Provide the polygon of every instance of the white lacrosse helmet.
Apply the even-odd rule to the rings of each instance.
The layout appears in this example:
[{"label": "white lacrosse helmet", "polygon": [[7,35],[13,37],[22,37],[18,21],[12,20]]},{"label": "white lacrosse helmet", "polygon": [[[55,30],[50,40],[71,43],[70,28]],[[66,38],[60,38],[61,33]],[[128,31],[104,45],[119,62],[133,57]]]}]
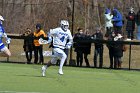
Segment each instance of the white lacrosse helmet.
[{"label": "white lacrosse helmet", "polygon": [[4,21],[3,15],[2,17],[0,14],[0,20],[3,21]]},{"label": "white lacrosse helmet", "polygon": [[60,24],[62,29],[65,31],[67,31],[67,30],[69,27],[69,22],[66,20],[61,20]]}]

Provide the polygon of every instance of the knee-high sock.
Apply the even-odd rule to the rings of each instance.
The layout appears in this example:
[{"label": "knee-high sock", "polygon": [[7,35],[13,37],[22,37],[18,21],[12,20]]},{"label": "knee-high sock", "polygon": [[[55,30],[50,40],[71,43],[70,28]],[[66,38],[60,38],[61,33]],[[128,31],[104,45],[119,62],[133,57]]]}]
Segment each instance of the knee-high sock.
[{"label": "knee-high sock", "polygon": [[63,55],[63,57],[61,59],[60,64],[60,68],[58,69],[62,69],[65,61],[67,57],[67,55]]}]

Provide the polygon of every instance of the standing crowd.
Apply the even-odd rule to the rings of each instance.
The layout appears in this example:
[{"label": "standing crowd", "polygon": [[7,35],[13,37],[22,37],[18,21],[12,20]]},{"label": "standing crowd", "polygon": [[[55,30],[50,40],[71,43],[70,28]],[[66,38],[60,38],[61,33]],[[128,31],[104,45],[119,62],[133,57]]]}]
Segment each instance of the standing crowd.
[{"label": "standing crowd", "polygon": [[[124,26],[124,21],[123,17],[121,13],[118,9],[114,8],[112,12],[108,7],[105,11],[104,15],[105,19],[105,36],[103,33],[103,28],[99,27],[95,27],[95,31],[92,32],[95,32],[91,34],[87,28],[85,31],[81,28],[78,28],[76,33],[72,37],[71,33],[69,29],[69,22],[66,20],[61,20],[60,25],[60,27],[52,29],[46,34],[43,30],[41,24],[36,24],[36,29],[33,33],[28,27],[25,32],[22,36],[24,36],[24,43],[23,47],[26,55],[27,63],[31,65],[32,56],[32,52],[34,52],[34,64],[44,64],[43,51],[43,44],[47,44],[51,43],[53,54],[52,58],[47,64],[42,67],[42,75],[45,76],[45,72],[47,68],[53,64],[56,64],[58,60],[60,61],[58,74],[62,75],[63,73],[63,65],[67,63],[68,53],[70,52],[68,52],[72,45],[73,43],[74,50],[76,53],[76,66],[79,67],[83,66],[83,61],[85,61],[86,67],[90,67],[90,63],[88,59],[88,56],[91,52],[91,43],[89,42],[80,42],[78,41],[85,40],[95,40],[94,45],[94,53],[93,59],[94,67],[97,68],[97,67],[102,68],[103,66],[103,58],[104,44],[98,41],[102,40],[117,41],[123,41],[125,38],[124,33],[122,30],[123,24]],[[112,69],[121,68],[123,53],[126,50],[123,44],[114,42],[110,43],[107,43],[106,45],[109,51],[110,67]],[[126,27],[127,39],[125,40],[134,40],[135,23],[138,27],[137,35],[136,36],[139,41],[140,39],[140,11],[138,11],[136,15],[134,12],[134,8],[131,7],[130,10],[126,16]],[[2,23],[4,19],[1,15],[0,18],[0,37],[4,36],[6,39],[6,43],[9,44],[11,39],[7,37],[7,35],[4,30]],[[11,54],[9,50],[4,44],[0,38],[0,49],[5,56],[11,56]],[[98,65],[98,61],[99,59],[99,63]]]},{"label": "standing crowd", "polygon": [[[89,51],[88,54],[90,54],[91,46],[92,45],[84,42],[78,42],[81,40],[87,40],[87,38],[91,38],[92,39],[97,40],[97,41],[97,42],[94,42],[94,48],[95,46],[93,60],[94,65],[95,69],[97,67],[102,68],[103,66],[103,56],[104,44],[99,42],[98,43],[98,39],[99,40],[103,40],[116,41],[121,41],[126,40],[130,41],[131,40],[135,40],[135,35],[134,33],[136,25],[137,24],[138,31],[137,31],[136,35],[136,39],[139,40],[140,40],[140,11],[138,11],[136,15],[134,12],[134,8],[131,7],[127,15],[125,15],[126,21],[126,26],[125,33],[122,29],[124,25],[124,21],[125,22],[121,13],[118,9],[114,8],[112,11],[108,8],[105,9],[104,17],[105,19],[105,35],[104,35],[101,27],[96,27],[95,31],[91,31],[94,32],[96,32],[95,33],[88,35],[86,34],[86,30],[84,34],[83,31],[83,29],[78,29],[78,31],[74,36],[74,46],[76,54],[76,62],[78,67],[80,62],[80,66],[82,66],[83,60],[83,55],[84,57],[85,61],[86,65],[86,66],[90,66],[89,62],[87,61],[86,60],[88,60],[87,57],[84,52],[87,51],[85,52]],[[110,66],[109,68],[113,69],[121,68],[122,62],[123,52],[126,51],[126,47],[124,44],[113,42],[109,43],[106,44],[106,45],[109,51]],[[97,64],[98,57],[99,55],[99,64]],[[126,37],[125,35],[126,32]]]}]

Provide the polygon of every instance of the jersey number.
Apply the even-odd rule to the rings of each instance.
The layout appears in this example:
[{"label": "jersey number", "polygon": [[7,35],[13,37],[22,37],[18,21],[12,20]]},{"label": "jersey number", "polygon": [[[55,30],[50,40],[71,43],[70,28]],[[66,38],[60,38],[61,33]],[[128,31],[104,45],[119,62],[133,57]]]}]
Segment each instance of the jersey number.
[{"label": "jersey number", "polygon": [[65,38],[65,36],[63,36],[59,39],[63,42]]}]

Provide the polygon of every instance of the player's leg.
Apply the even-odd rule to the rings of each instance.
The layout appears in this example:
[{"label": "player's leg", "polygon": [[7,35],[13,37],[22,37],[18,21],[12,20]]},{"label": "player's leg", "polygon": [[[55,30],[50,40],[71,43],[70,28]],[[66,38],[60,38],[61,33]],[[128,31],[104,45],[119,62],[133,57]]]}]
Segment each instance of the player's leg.
[{"label": "player's leg", "polygon": [[43,45],[39,46],[39,53],[40,57],[39,62],[40,64],[44,64],[44,60],[43,53],[43,46],[41,46]]},{"label": "player's leg", "polygon": [[[54,56],[57,58],[60,58],[60,63],[59,72],[57,73],[62,74],[63,74],[63,73],[62,69],[65,61],[67,57],[67,56],[64,51],[64,50],[58,48],[54,48],[53,52],[54,50]],[[57,61],[57,59],[54,61],[51,61],[55,63],[55,61]]]},{"label": "player's leg", "polygon": [[63,70],[62,69],[65,61],[67,57],[67,56],[63,50],[61,50],[60,52],[59,50],[60,57],[60,61],[59,74],[62,75],[63,74]]},{"label": "player's leg", "polygon": [[42,66],[42,76],[45,76],[46,70],[46,69],[52,65],[52,64],[56,64],[57,60],[57,59],[58,58],[54,57],[49,61],[48,62],[46,65]]},{"label": "player's leg", "polygon": [[51,61],[49,61],[46,65],[42,66],[42,76],[45,76],[46,70],[50,65],[51,67]]},{"label": "player's leg", "polygon": [[59,72],[58,73],[62,75],[63,73],[62,69],[65,61],[67,57],[67,56],[64,52],[64,51],[58,48],[55,48],[53,51],[54,54],[52,60],[49,61],[46,65],[42,67],[42,76],[45,76],[46,69],[52,65],[52,64],[56,64],[56,63],[59,57],[60,58],[61,58]]},{"label": "player's leg", "polygon": [[1,47],[0,51],[1,49],[2,54],[0,54],[0,56],[6,57],[10,57],[11,55],[11,53],[9,49],[5,46]]},{"label": "player's leg", "polygon": [[[67,56],[68,57],[69,51],[69,49],[65,49],[64,51]],[[67,58],[66,59],[64,63],[65,67],[67,64],[68,58]]]}]

